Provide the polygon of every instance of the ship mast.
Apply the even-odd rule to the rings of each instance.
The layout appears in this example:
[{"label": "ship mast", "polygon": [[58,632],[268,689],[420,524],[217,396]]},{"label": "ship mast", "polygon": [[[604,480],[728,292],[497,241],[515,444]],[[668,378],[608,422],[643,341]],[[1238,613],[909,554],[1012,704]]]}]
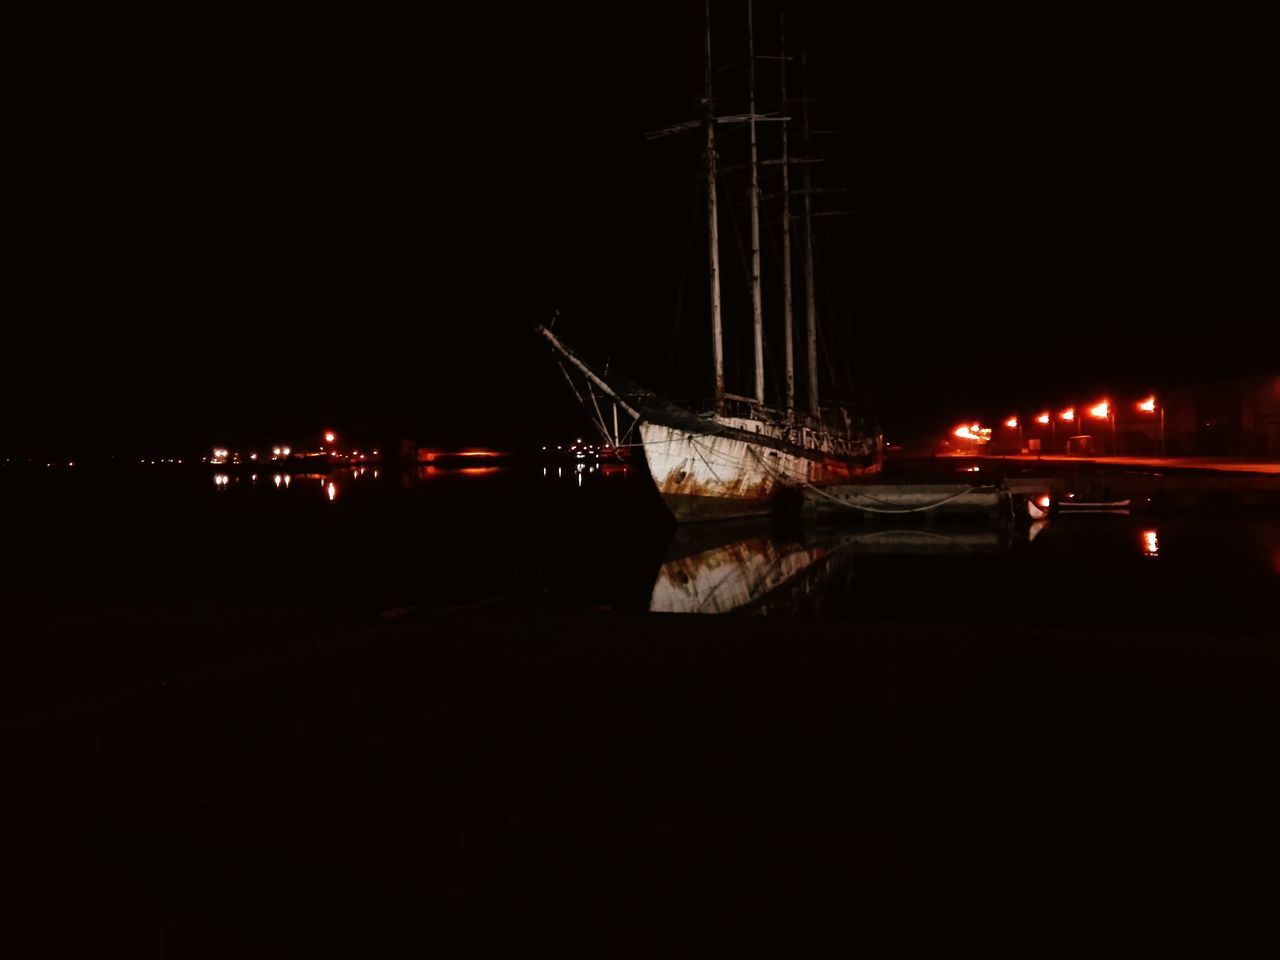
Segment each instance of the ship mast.
[{"label": "ship mast", "polygon": [[724,408],[724,372],[719,269],[715,131],[715,117],[713,113],[713,102],[710,15],[710,0],[704,0],[705,50],[705,79],[704,102],[706,137],[706,155],[708,186],[708,221],[710,260],[710,287],[712,330],[712,344],[715,373],[715,405],[718,412]]},{"label": "ship mast", "polygon": [[751,279],[754,343],[755,398],[758,405],[764,405],[763,333],[763,312],[762,305],[758,158],[756,116],[756,72],[752,0],[748,0],[747,6],[748,24],[748,48],[750,169],[751,255]]},{"label": "ship mast", "polygon": [[[781,126],[781,139],[783,246],[782,251],[786,385],[786,407],[789,415],[795,410],[795,385],[793,331],[793,312],[790,192],[789,167],[789,121],[784,117]],[[781,83],[781,96],[784,112],[787,108],[787,62],[785,48],[785,14],[779,10],[779,28]]]},{"label": "ship mast", "polygon": [[[819,416],[816,309],[813,264],[813,234],[811,200],[812,189],[810,172],[806,164],[803,173],[804,252],[808,349],[809,401],[810,413],[815,417]],[[807,66],[807,51],[801,51],[803,111],[803,136],[806,143],[810,143],[810,108]]]}]

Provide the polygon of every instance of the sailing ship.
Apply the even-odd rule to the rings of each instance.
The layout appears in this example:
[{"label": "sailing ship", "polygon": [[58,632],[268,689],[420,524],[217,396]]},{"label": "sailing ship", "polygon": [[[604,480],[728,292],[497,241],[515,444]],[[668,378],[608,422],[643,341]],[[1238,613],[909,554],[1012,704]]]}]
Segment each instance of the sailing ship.
[{"label": "sailing ship", "polygon": [[[808,165],[801,165],[804,281],[808,402],[797,402],[793,319],[791,166],[804,161],[789,154],[785,49],[774,60],[780,61],[782,113],[757,112],[755,51],[752,3],[748,0],[748,111],[741,115],[718,114],[714,97],[709,0],[704,0],[704,88],[702,118],[650,134],[654,137],[702,128],[705,138],[710,309],[714,397],[701,408],[682,405],[629,382],[581,356],[544,325],[536,328],[549,343],[571,388],[607,443],[619,450],[639,447],[663,500],[679,522],[770,514],[787,493],[844,482],[880,470],[885,444],[874,419],[850,406],[819,399],[817,316],[814,271],[812,189]],[[750,147],[751,316],[754,352],[754,392],[750,397],[726,391],[717,188],[717,126],[747,124]],[[764,163],[781,166],[782,294],[786,374],[784,404],[766,404],[761,270],[759,169]],[[781,123],[781,157],[773,161],[759,160],[757,125]],[[810,134],[807,90],[803,102],[804,139]]]}]

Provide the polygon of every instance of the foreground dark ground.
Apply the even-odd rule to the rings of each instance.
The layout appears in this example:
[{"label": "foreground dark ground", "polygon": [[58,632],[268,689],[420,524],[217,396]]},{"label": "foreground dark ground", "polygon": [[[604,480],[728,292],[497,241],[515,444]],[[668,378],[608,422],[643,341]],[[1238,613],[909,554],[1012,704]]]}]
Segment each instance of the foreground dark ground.
[{"label": "foreground dark ground", "polygon": [[7,761],[4,812],[20,935],[57,956],[71,951],[190,956],[281,956],[391,948],[596,945],[612,952],[829,943],[845,948],[929,940],[1031,949],[1121,935],[1143,944],[1200,935],[1217,944],[1260,926],[1275,907],[1276,794],[1272,786],[1280,667],[1276,638],[1034,628],[834,623],[541,610],[375,616],[338,607],[82,604],[3,598]]}]

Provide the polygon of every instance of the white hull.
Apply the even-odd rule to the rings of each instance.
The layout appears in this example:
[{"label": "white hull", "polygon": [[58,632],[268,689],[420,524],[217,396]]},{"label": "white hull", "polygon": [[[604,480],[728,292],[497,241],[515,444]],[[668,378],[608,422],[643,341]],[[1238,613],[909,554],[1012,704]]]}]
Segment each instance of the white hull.
[{"label": "white hull", "polygon": [[805,446],[780,436],[768,436],[772,427],[764,422],[726,419],[718,421],[721,431],[699,433],[642,419],[639,426],[644,452],[651,476],[668,507],[679,520],[708,519],[758,515],[770,513],[780,492],[838,483],[879,471],[879,458],[857,458],[836,448],[836,442],[825,435],[809,433],[797,437]]}]

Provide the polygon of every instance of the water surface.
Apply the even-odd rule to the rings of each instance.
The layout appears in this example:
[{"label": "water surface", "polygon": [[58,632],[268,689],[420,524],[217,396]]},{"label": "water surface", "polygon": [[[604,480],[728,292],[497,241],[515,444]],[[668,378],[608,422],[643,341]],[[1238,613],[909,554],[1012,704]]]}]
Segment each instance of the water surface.
[{"label": "water surface", "polygon": [[858,621],[891,620],[946,623],[1017,622],[1280,633],[1280,517],[1154,514],[1054,518],[1039,524],[857,522],[838,526],[779,525],[767,522],[675,527],[641,475],[617,466],[528,464],[392,470],[369,466],[318,473],[222,472],[195,465],[147,465],[94,470],[7,471],[0,479],[7,517],[0,589],[118,600],[182,599],[347,603],[383,609],[551,604],[692,613],[779,614]]}]

